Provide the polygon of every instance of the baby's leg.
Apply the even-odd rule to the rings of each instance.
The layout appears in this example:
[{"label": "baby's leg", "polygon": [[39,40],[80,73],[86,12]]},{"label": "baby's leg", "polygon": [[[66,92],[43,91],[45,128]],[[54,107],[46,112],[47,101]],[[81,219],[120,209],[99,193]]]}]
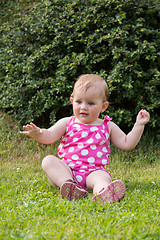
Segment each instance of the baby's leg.
[{"label": "baby's leg", "polygon": [[98,194],[102,189],[107,187],[112,181],[112,179],[110,175],[106,172],[101,170],[96,170],[98,171],[95,171],[89,174],[86,180],[86,184],[87,188],[93,190],[93,194]]},{"label": "baby's leg", "polygon": [[98,197],[100,200],[101,198],[101,203],[103,204],[106,202],[111,202],[120,201],[123,197],[125,193],[125,185],[123,181],[119,180],[113,181],[113,183],[110,176],[107,172],[99,170],[98,170],[88,175],[88,176],[86,180],[86,184],[88,188],[93,189],[93,193],[95,194],[92,199],[92,200],[96,202]]},{"label": "baby's leg", "polygon": [[73,177],[71,169],[69,168],[67,164],[56,157],[52,155],[49,155],[45,157],[42,162],[42,167],[46,174],[52,186],[55,184],[59,187],[61,187],[61,185],[69,179],[72,179],[73,181]]}]

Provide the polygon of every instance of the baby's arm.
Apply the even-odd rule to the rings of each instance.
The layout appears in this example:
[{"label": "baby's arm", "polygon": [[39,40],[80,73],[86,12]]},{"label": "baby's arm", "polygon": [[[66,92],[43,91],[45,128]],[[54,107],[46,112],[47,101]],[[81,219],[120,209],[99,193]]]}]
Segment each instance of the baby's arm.
[{"label": "baby's arm", "polygon": [[20,133],[28,136],[33,138],[39,142],[45,144],[49,144],[54,142],[59,139],[65,134],[66,128],[69,118],[67,117],[68,118],[64,118],[58,121],[57,122],[56,124],[51,127],[47,129],[42,129],[36,126],[35,124],[31,123],[24,126],[22,127],[27,131],[21,131]]},{"label": "baby's arm", "polygon": [[111,122],[110,122],[109,126],[110,130],[111,141],[114,145],[123,150],[132,150],[138,143],[142,135],[144,128],[145,124],[149,121],[150,117],[150,115],[146,110],[142,110],[138,113],[137,117],[136,122],[133,127],[131,131],[126,135],[115,123]]}]

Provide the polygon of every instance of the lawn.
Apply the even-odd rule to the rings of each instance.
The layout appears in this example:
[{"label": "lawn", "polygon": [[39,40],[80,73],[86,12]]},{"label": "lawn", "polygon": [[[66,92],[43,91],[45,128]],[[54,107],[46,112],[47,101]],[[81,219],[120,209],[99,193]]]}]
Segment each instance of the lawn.
[{"label": "lawn", "polygon": [[159,165],[160,159],[160,144],[155,141],[151,136],[145,135],[137,147],[133,150],[129,152],[125,152],[112,147],[111,161],[109,169],[114,179],[122,179],[126,185],[126,192],[125,196],[120,202],[109,204],[101,205],[92,201],[92,193],[89,193],[87,198],[80,200],[69,201],[61,199],[58,188],[52,188],[49,184],[47,179],[41,167],[41,162],[44,156],[48,154],[57,154],[57,149],[58,143],[47,146],[38,143],[33,140],[20,135],[18,125],[10,118],[7,115],[0,113],[0,162],[1,166],[0,175],[0,194],[1,198],[0,207],[0,240],[25,239],[40,240],[44,239],[48,240],[59,239],[85,239],[89,240],[98,239],[116,240],[139,239],[160,239],[160,169]]}]

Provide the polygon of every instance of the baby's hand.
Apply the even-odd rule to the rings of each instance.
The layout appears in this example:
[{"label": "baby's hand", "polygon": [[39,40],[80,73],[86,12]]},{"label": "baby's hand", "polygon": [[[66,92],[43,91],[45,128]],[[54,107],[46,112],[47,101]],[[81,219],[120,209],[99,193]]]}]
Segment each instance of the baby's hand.
[{"label": "baby's hand", "polygon": [[34,124],[33,123],[31,123],[29,124],[25,125],[27,126],[23,126],[24,129],[28,131],[21,131],[20,133],[25,135],[29,135],[27,136],[31,137],[35,139],[39,137],[42,133],[42,130]]},{"label": "baby's hand", "polygon": [[138,114],[137,116],[136,123],[141,125],[145,125],[148,121],[149,123],[150,118],[150,114],[145,110],[142,109]]}]

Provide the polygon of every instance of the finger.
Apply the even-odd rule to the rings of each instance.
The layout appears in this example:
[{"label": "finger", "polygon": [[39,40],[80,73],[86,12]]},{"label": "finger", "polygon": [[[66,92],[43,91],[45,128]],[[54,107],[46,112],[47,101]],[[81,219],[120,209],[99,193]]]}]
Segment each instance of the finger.
[{"label": "finger", "polygon": [[20,134],[27,135],[30,133],[27,131],[20,131]]},{"label": "finger", "polygon": [[140,112],[142,116],[142,117],[147,115],[147,111],[142,109]]},{"label": "finger", "polygon": [[149,117],[149,113],[145,110],[143,112],[143,116],[147,117],[148,118]]},{"label": "finger", "polygon": [[28,131],[31,130],[30,126],[23,126],[24,129]]},{"label": "finger", "polygon": [[24,128],[24,129],[28,130],[28,131],[33,129],[33,126],[29,124],[28,124],[22,128]]},{"label": "finger", "polygon": [[35,130],[37,127],[34,123],[30,123],[30,127],[31,125]]}]

